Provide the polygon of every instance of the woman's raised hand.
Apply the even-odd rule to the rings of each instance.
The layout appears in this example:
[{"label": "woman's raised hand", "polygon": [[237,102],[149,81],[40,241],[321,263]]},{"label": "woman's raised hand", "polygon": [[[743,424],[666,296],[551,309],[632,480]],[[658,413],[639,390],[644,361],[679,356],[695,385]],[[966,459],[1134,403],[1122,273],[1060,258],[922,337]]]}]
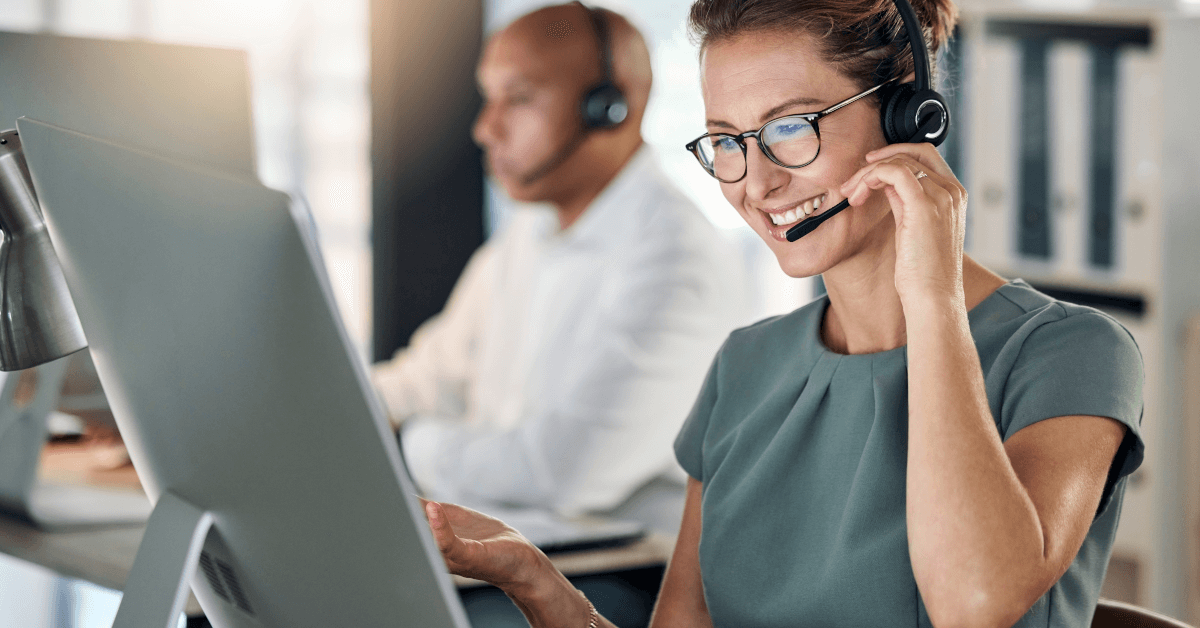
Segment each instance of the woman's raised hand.
[{"label": "woman's raised hand", "polygon": [[867,153],[868,164],[843,185],[841,191],[854,207],[865,203],[873,190],[883,190],[891,206],[897,227],[895,281],[902,303],[909,304],[917,300],[952,298],[958,303],[964,300],[962,262],[967,192],[934,146],[927,143],[916,144],[898,143]]}]

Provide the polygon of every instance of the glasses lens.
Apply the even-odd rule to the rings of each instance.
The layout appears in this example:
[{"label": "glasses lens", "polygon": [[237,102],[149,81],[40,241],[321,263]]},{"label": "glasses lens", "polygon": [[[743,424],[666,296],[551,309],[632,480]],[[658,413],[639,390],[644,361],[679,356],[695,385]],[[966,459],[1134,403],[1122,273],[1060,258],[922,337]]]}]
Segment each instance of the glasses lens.
[{"label": "glasses lens", "polygon": [[745,171],[745,157],[738,143],[732,136],[724,135],[708,135],[699,139],[696,146],[696,153],[703,166],[718,179],[725,182],[732,182],[741,178]]},{"label": "glasses lens", "polygon": [[814,160],[819,150],[819,140],[816,130],[807,119],[799,117],[785,117],[771,122],[763,129],[761,136],[764,143],[779,162],[792,167],[805,165]]}]

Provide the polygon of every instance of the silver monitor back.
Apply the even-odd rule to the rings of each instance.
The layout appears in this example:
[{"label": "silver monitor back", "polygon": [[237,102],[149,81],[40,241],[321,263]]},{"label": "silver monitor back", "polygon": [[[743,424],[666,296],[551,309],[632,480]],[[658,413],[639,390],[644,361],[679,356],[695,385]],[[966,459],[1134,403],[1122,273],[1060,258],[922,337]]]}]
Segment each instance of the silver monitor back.
[{"label": "silver monitor back", "polygon": [[27,116],[155,152],[253,176],[256,170],[249,78],[245,51],[147,42],[94,39],[44,34],[0,32],[0,129],[13,128],[18,117]]},{"label": "silver monitor back", "polygon": [[[237,177],[161,158],[30,119],[18,124],[52,238],[92,350],[96,368],[146,492],[156,505],[129,581],[174,575],[145,570],[158,555],[167,556],[179,548],[146,546],[177,532],[158,528],[163,504],[185,502],[211,515],[211,526],[199,555],[190,553],[191,585],[213,626],[403,626],[434,628],[467,626],[457,595],[430,534],[386,419],[339,319],[326,277],[318,268],[315,244],[296,226],[285,195]],[[136,602],[128,584],[122,606]]]}]

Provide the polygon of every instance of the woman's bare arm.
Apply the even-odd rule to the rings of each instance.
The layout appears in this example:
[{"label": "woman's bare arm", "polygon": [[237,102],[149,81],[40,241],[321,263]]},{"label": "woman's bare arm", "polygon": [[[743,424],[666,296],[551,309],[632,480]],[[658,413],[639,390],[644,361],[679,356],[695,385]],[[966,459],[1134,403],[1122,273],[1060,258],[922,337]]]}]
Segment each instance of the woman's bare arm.
[{"label": "woman's bare arm", "polygon": [[946,306],[909,318],[909,453],[907,477],[907,514],[910,554],[916,579],[931,620],[938,626],[1010,626],[1064,574],[1081,546],[1099,504],[1107,474],[1126,429],[1113,419],[1090,416],[1059,417],[1042,421],[1015,433],[1006,444],[1001,441],[987,402],[979,359],[962,311]]},{"label": "woman's bare arm", "polygon": [[862,205],[876,190],[886,193],[896,226],[895,285],[903,307],[907,343],[909,423],[906,510],[910,559],[918,587],[932,623],[940,628],[959,626],[1011,626],[1065,572],[1080,548],[1098,506],[1109,469],[1126,430],[1118,421],[1094,416],[1052,417],[1011,435],[1007,444],[1001,441],[988,401],[979,357],[969,325],[964,268],[975,273],[975,287],[983,270],[963,255],[967,192],[931,144],[895,144],[867,153],[868,164],[843,187],[852,205]]},{"label": "woman's bare arm", "polygon": [[653,628],[713,628],[704,597],[698,552],[702,526],[701,521],[701,499],[703,484],[694,478],[688,478],[687,497],[681,527],[672,558],[667,569],[650,625]]}]

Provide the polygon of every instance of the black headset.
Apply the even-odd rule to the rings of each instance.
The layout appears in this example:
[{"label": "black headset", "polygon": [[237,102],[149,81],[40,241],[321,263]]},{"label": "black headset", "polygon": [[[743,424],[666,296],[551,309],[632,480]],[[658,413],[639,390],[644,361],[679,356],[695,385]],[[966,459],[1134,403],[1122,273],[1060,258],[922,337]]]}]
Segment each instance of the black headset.
[{"label": "black headset", "polygon": [[587,89],[580,102],[581,126],[563,146],[537,167],[521,178],[524,185],[528,185],[547,175],[558,167],[576,151],[589,132],[617,127],[627,118],[629,110],[626,98],[614,82],[612,56],[607,20],[601,12],[580,2],[576,2],[587,12],[598,43],[602,73],[601,80]]},{"label": "black headset", "polygon": [[590,130],[615,127],[623,122],[628,114],[628,104],[623,94],[614,82],[612,56],[607,20],[600,11],[578,2],[588,12],[598,43],[603,74],[601,80],[587,90],[581,103],[581,113],[584,127]]},{"label": "black headset", "polygon": [[[914,65],[914,81],[880,89],[881,121],[885,138],[888,143],[917,142],[928,142],[938,147],[948,135],[950,123],[949,109],[943,96],[931,87],[929,52],[923,34],[923,30],[914,10],[908,0],[895,0],[896,7],[901,16],[912,53]],[[930,115],[937,115],[938,125],[935,129],[919,133]]]},{"label": "black headset", "polygon": [[[950,126],[950,113],[944,97],[931,88],[929,54],[919,20],[908,0],[893,0],[901,17],[913,57],[914,82],[886,86],[879,91],[881,123],[885,140],[889,143],[930,143],[937,147],[946,139]],[[850,206],[847,198],[824,212],[801,221],[786,232],[787,241],[793,242],[813,231],[827,220]]]}]

